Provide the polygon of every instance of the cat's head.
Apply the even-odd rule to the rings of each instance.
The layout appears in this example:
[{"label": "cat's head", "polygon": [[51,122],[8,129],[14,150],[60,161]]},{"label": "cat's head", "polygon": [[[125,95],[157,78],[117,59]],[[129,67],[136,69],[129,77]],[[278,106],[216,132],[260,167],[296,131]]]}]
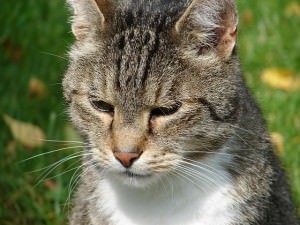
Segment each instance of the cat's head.
[{"label": "cat's head", "polygon": [[240,79],[238,61],[235,50],[237,30],[237,17],[233,0],[172,0],[141,0],[137,1],[121,0],[68,0],[74,11],[72,22],[72,30],[77,40],[70,52],[70,63],[63,82],[65,96],[70,105],[70,114],[73,122],[88,144],[87,161],[104,171],[106,175],[118,177],[125,183],[140,186],[144,186],[167,174],[174,173],[189,160],[205,158],[211,153],[219,151],[233,133],[233,125],[239,118],[239,102],[238,91]]}]

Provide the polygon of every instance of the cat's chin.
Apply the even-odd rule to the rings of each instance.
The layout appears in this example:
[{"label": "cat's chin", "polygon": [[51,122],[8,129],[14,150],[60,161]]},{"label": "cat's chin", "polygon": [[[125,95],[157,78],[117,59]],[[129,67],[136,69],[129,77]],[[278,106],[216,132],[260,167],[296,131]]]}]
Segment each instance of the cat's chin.
[{"label": "cat's chin", "polygon": [[156,183],[158,179],[156,175],[152,174],[144,174],[134,173],[130,171],[123,171],[125,172],[121,172],[113,174],[117,181],[127,186],[139,188],[145,188],[152,185],[152,184]]}]

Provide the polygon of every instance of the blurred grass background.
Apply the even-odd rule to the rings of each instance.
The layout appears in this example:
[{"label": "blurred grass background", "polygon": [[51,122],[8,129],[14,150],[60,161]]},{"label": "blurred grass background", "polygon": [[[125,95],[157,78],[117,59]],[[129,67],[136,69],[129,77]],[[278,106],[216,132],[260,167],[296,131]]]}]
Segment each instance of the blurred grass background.
[{"label": "blurred grass background", "polygon": [[[69,155],[75,150],[62,151],[36,158],[23,163],[18,163],[22,160],[37,154],[60,148],[65,146],[58,143],[46,143],[43,147],[29,148],[15,141],[8,127],[4,122],[3,115],[8,115],[18,120],[31,123],[38,126],[46,133],[47,139],[62,140],[70,139],[71,132],[62,97],[61,82],[67,64],[66,57],[67,50],[72,41],[68,20],[69,13],[63,0],[39,1],[32,0],[22,1],[11,0],[5,4],[1,4],[0,13],[1,26],[0,31],[0,63],[1,67],[0,90],[0,224],[6,225],[17,224],[50,224],[54,225],[66,224],[66,217],[68,213],[68,207],[63,207],[68,197],[68,187],[73,171],[60,176],[56,176],[69,169],[74,161],[64,163],[49,174],[47,179],[37,185],[41,172],[34,173],[32,171],[46,167]],[[282,90],[270,87],[261,80],[261,75],[266,68],[286,69],[300,78],[300,2],[291,0],[276,0],[256,1],[238,0],[238,6],[240,14],[239,46],[243,70],[247,82],[262,108],[270,132],[278,133],[282,138],[283,149],[278,153],[289,175],[295,201],[298,207],[298,214],[300,214],[300,90]],[[42,94],[36,93],[29,87],[31,82],[37,79],[43,84]]]}]

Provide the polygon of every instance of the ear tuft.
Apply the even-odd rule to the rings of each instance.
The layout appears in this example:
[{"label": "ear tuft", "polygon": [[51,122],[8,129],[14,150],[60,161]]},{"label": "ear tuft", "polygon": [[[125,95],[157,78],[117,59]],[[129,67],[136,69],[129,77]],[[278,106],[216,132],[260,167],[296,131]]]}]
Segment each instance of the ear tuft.
[{"label": "ear tuft", "polygon": [[71,7],[73,11],[73,15],[71,18],[72,27],[72,31],[77,40],[82,40],[89,36],[94,34],[99,30],[100,30],[103,25],[104,21],[104,17],[100,10],[98,6],[98,2],[100,2],[100,0],[67,0],[68,3]]},{"label": "ear tuft", "polygon": [[177,22],[175,26],[175,30],[186,39],[189,39],[190,44],[198,46],[199,50],[199,54],[201,54],[207,50],[215,49],[217,53],[223,57],[228,58],[231,54],[236,44],[238,19],[234,0],[193,0],[193,1]]}]

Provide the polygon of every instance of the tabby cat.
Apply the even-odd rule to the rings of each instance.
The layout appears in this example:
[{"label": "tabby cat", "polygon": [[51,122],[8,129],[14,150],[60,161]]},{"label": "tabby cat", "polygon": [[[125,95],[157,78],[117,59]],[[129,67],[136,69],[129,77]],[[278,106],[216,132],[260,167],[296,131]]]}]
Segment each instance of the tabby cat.
[{"label": "tabby cat", "polygon": [[70,220],[70,225],[297,225],[296,218],[285,176],[275,156],[259,110],[245,85],[241,74],[236,44],[238,20],[234,0],[67,0],[73,10],[72,27],[76,40],[70,51],[70,62],[63,83],[65,97],[69,105],[70,117],[87,145],[83,155],[81,182],[77,190]]}]

